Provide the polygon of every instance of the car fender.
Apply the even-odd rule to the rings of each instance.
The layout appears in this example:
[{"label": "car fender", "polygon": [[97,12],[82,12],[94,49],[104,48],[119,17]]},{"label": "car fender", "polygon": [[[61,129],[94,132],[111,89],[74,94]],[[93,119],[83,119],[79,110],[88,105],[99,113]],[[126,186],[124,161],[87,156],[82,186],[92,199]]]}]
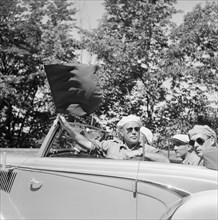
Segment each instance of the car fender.
[{"label": "car fender", "polygon": [[163,220],[179,220],[177,219],[190,220],[194,219],[203,220],[207,219],[214,220],[212,219],[217,220],[218,218],[218,213],[217,209],[218,201],[218,190],[208,190],[210,191],[205,191],[194,194],[175,203],[170,207],[167,210],[161,218]]}]

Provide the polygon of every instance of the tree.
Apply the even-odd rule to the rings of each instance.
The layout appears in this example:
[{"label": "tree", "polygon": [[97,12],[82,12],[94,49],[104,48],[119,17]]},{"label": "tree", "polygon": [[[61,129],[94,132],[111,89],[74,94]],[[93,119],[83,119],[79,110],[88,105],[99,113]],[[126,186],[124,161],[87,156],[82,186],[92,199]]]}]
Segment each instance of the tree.
[{"label": "tree", "polygon": [[[179,108],[177,116],[174,118],[173,122],[174,130],[171,128],[171,133],[176,130],[185,132],[195,124],[207,124],[215,130],[218,124],[218,118],[217,114],[218,108],[218,86],[218,34],[217,26],[218,20],[218,5],[215,3],[208,3],[204,7],[198,5],[190,12],[185,16],[184,23],[178,27],[172,30],[171,39],[171,44],[167,53],[166,60],[166,71],[171,79],[171,97],[168,101],[168,106],[164,109],[169,111],[172,107]],[[178,104],[174,104],[173,100]],[[172,122],[172,117],[169,118]]]},{"label": "tree", "polygon": [[[105,1],[105,5],[106,13],[99,27],[91,33],[84,32],[84,41],[90,52],[97,54],[101,67],[100,82],[104,95],[104,103],[101,108],[101,111],[97,114],[102,114],[103,118],[106,114],[107,122],[113,126],[122,115],[132,113],[143,116],[143,120],[151,126],[155,126],[153,123],[153,117],[154,105],[163,99],[165,91],[161,85],[165,77],[165,73],[159,69],[160,61],[163,55],[163,51],[167,49],[167,44],[168,38],[167,33],[170,26],[170,18],[176,11],[172,4],[175,1],[134,1],[115,0],[111,1]],[[143,97],[138,96],[133,102],[131,99],[132,95],[137,89],[139,84],[143,93]],[[140,106],[146,107],[140,109]]]},{"label": "tree", "polygon": [[0,77],[1,81],[0,88],[0,118],[1,147],[35,147],[37,142],[45,133],[49,127],[50,118],[53,113],[49,108],[47,101],[51,99],[50,95],[46,94],[47,99],[45,99],[42,92],[45,87],[45,75],[43,65],[47,62],[56,62],[71,61],[76,58],[75,51],[79,44],[72,38],[72,30],[74,26],[74,21],[75,9],[72,8],[72,4],[64,0],[46,1],[37,0],[33,1],[27,0],[23,1],[13,0],[4,0],[0,2],[0,45],[1,49],[0,56]]},{"label": "tree", "polygon": [[211,121],[214,129],[216,123],[213,122],[215,113],[217,108],[212,109],[208,99],[207,91],[215,94],[217,85],[217,5],[208,3],[204,8],[197,6],[193,11],[186,15],[184,23],[178,27],[170,22],[171,17],[176,11],[173,5],[174,1],[130,1],[114,0],[112,1],[105,1],[105,6],[106,12],[98,28],[92,32],[84,32],[84,42],[91,53],[97,54],[101,70],[99,74],[101,87],[104,94],[105,101],[100,110],[97,114],[103,121],[104,126],[108,126],[114,129],[116,123],[122,115],[135,114],[141,116],[145,125],[152,129],[152,131],[159,134],[159,140],[162,147],[168,144],[165,139],[178,132],[186,133],[195,123],[203,123],[201,115],[209,115],[204,120]]}]

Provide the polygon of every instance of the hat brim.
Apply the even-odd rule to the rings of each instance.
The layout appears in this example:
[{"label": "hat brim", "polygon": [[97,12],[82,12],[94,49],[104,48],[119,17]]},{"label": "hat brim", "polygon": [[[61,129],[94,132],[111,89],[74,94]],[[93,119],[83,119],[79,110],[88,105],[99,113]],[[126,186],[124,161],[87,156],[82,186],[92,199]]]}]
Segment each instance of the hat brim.
[{"label": "hat brim", "polygon": [[179,143],[184,144],[184,145],[189,144],[189,143],[177,138],[171,138],[170,141],[174,142],[175,144],[175,142]]}]

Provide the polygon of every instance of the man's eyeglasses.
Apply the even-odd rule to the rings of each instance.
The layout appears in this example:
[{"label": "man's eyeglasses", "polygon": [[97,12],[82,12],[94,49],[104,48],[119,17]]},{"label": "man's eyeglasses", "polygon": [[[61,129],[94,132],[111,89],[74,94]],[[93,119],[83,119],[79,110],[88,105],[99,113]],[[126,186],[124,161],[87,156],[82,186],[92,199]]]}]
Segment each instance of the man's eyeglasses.
[{"label": "man's eyeglasses", "polygon": [[206,140],[205,140],[201,138],[197,138],[196,140],[190,140],[189,143],[191,146],[194,146],[195,144],[196,141],[199,145],[203,145],[204,144]]},{"label": "man's eyeglasses", "polygon": [[138,132],[140,131],[140,127],[130,127],[126,129],[128,133],[131,133],[134,129],[137,133]]}]

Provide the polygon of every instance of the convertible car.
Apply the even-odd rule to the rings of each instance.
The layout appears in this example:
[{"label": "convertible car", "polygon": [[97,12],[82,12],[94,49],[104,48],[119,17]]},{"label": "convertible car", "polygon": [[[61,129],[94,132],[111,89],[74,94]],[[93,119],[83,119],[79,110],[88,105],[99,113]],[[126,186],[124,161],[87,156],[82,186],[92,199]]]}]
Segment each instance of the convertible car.
[{"label": "convertible car", "polygon": [[[23,219],[29,220],[48,219],[88,219],[92,220],[101,219],[120,219],[124,220],[152,219],[181,220],[218,219],[217,206],[217,194],[218,188],[217,171],[201,167],[188,166],[171,163],[170,164],[147,161],[142,158],[134,158],[134,160],[119,160],[107,159],[98,151],[88,152],[82,149],[72,140],[61,126],[57,116],[39,150],[35,151],[31,150],[23,152],[16,151],[12,152],[4,148],[0,149],[1,154],[0,173],[0,220]],[[44,66],[50,86],[57,113],[68,113],[75,116],[81,116],[94,112],[101,100],[101,96],[92,78],[98,68],[80,64],[56,64]],[[89,126],[83,126],[79,124],[71,124],[82,134],[91,139],[105,140],[111,137],[105,131]]]},{"label": "convertible car", "polygon": [[[8,152],[7,149],[1,149],[0,186],[0,219],[4,220],[9,219],[25,219],[29,220],[34,219],[107,219],[150,219],[182,220],[201,219],[218,219],[217,206],[217,192],[218,186],[217,177],[217,171],[208,169],[204,167],[199,167],[170,163],[162,163],[140,160],[116,160],[104,158],[101,152],[87,152],[80,148],[67,134],[62,128],[57,117],[50,129],[41,147],[38,151],[20,152]],[[81,133],[89,138],[104,139],[110,138],[106,132],[92,127],[83,127],[79,125],[72,124]]]}]

